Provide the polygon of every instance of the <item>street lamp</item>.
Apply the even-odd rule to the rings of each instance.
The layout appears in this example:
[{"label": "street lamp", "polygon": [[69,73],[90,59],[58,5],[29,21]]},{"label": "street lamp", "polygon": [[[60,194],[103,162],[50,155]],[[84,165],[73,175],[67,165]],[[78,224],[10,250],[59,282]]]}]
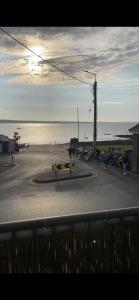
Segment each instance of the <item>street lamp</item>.
[{"label": "street lamp", "polygon": [[94,102],[93,100],[94,104],[94,125],[93,140],[93,145],[94,151],[96,150],[97,134],[97,84],[96,77],[96,73],[91,72],[86,70],[81,70],[87,73],[93,74],[95,77],[95,81],[93,85],[94,91]]}]

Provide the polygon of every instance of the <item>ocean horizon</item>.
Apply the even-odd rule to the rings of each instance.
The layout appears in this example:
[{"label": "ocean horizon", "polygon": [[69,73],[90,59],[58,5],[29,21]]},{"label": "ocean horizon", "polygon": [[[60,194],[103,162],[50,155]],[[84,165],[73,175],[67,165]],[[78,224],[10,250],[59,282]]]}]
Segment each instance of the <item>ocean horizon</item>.
[{"label": "ocean horizon", "polygon": [[[13,138],[15,132],[17,132],[20,137],[19,143],[29,143],[33,145],[50,144],[57,144],[68,143],[70,140],[70,138],[78,137],[78,122],[62,122],[64,121],[58,122],[38,122],[33,122],[1,122],[0,127],[0,133],[9,137],[9,138]],[[115,135],[127,135],[129,134],[128,130],[136,124],[136,122],[97,122],[97,141],[113,140],[120,139]],[[80,122],[79,127],[79,137],[80,141],[93,141],[93,122]]]},{"label": "ocean horizon", "polygon": [[[0,123],[43,123],[41,124],[45,123],[43,124],[48,123],[79,123],[76,121],[55,121],[57,120],[52,121],[48,121],[32,120],[12,120],[4,119],[0,119]],[[97,123],[138,123],[139,121],[97,121]],[[94,122],[92,121],[87,121],[89,122],[83,121],[78,122],[81,123],[88,123],[92,124]]]}]

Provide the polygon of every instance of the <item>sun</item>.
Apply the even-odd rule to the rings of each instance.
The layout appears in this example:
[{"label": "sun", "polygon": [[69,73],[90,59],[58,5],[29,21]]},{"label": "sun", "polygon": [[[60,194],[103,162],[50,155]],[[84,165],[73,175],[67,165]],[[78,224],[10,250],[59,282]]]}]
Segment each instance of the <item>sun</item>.
[{"label": "sun", "polygon": [[[41,66],[37,63],[39,63],[40,60],[41,62],[41,58],[40,58],[34,54],[33,53],[29,53],[31,54],[28,57],[28,63],[27,65],[30,71],[41,71]],[[44,50],[45,49],[41,46],[36,46],[29,48],[35,53],[41,56],[43,56]]]}]

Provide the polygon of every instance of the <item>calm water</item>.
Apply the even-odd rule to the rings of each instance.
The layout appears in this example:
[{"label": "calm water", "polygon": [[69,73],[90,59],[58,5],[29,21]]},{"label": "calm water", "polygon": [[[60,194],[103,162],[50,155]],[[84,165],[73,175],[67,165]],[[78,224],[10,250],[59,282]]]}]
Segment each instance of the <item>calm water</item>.
[{"label": "calm water", "polygon": [[[0,123],[0,134],[4,134],[13,139],[14,132],[18,132],[21,137],[20,139],[20,143],[41,144],[46,144],[65,143],[69,142],[70,138],[77,137],[78,133],[77,124],[75,123],[57,123],[37,124],[11,123],[13,124],[7,123]],[[132,122],[126,123],[122,123],[116,122],[118,123],[110,122],[98,122],[97,135],[97,140],[106,140],[117,139],[113,135],[122,134],[129,134],[128,129],[137,124]],[[80,123],[80,141],[93,141],[93,123]]]}]

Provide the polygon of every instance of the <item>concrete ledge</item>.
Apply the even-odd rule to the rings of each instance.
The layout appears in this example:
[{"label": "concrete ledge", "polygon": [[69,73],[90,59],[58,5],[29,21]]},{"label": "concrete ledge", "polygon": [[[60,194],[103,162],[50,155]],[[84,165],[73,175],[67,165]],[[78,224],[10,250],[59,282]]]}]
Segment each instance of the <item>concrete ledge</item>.
[{"label": "concrete ledge", "polygon": [[48,183],[62,181],[76,179],[80,178],[89,177],[93,175],[92,173],[84,173],[80,174],[72,175],[67,175],[64,177],[58,177],[58,176],[54,178],[46,179],[48,178],[44,179],[43,180],[42,175],[38,176],[32,180],[34,181],[32,182],[39,183]]}]

